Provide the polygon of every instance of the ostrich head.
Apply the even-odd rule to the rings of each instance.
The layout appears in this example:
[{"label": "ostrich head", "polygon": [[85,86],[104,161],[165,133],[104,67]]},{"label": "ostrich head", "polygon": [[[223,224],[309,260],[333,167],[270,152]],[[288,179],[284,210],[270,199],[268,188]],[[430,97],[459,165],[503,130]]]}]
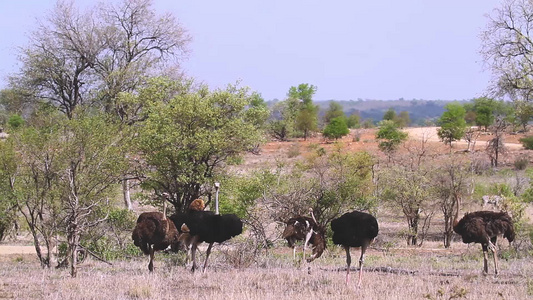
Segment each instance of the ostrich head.
[{"label": "ostrich head", "polygon": [[189,206],[190,211],[191,210],[202,211],[205,209],[205,204],[203,200],[201,199],[195,199],[194,202],[193,200]]}]

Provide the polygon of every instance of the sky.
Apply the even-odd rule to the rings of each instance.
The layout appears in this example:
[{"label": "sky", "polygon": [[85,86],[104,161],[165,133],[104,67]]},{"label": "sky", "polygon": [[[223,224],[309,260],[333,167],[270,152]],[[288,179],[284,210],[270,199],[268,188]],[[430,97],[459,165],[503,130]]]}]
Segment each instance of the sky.
[{"label": "sky", "polygon": [[[403,99],[448,100],[466,100],[482,96],[487,89],[492,76],[479,53],[482,43],[479,35],[488,23],[487,15],[501,5],[501,0],[453,0],[443,1],[421,0],[332,0],[328,1],[314,0],[187,0],[154,0],[154,9],[159,13],[171,12],[192,37],[189,57],[181,64],[186,74],[206,83],[212,88],[221,88],[237,82],[260,93],[265,100],[285,99],[289,88],[306,82],[318,88],[313,100],[348,100],[367,99],[388,100]],[[18,71],[17,48],[28,44],[28,34],[37,28],[37,20],[41,19],[55,6],[56,0],[0,1],[0,89],[7,87],[6,76]],[[80,7],[90,7],[98,1],[73,0]]]}]

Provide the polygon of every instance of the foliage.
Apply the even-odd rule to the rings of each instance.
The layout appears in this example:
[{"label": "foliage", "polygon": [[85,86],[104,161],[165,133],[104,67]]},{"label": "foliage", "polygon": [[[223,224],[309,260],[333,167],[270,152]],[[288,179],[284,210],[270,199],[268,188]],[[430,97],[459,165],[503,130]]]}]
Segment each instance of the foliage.
[{"label": "foliage", "polygon": [[24,124],[24,120],[21,116],[17,114],[14,114],[10,116],[7,122],[7,123],[11,129],[16,129],[23,125]]},{"label": "foliage", "polygon": [[398,115],[395,121],[396,121],[397,125],[401,128],[409,126],[411,122],[408,111],[401,111]]},{"label": "foliage", "polygon": [[465,110],[463,106],[457,103],[450,103],[445,107],[446,111],[442,115],[439,120],[439,124],[441,127],[437,133],[440,139],[446,144],[451,145],[452,141],[460,140],[463,136],[465,131],[466,125],[465,118]]},{"label": "foliage", "polygon": [[336,117],[338,118],[333,118],[325,128],[323,132],[323,135],[327,138],[333,139],[337,139],[349,134],[349,130],[344,117]]},{"label": "foliage", "polygon": [[0,242],[4,239],[15,221],[16,215],[16,203],[15,198],[11,190],[13,175],[16,171],[15,158],[16,154],[11,140],[0,142]]},{"label": "foliage", "polygon": [[308,215],[308,209],[313,208],[315,216],[318,222],[323,225],[328,223],[334,218],[345,212],[355,209],[364,210],[374,209],[377,204],[375,199],[371,197],[373,188],[372,183],[372,171],[374,160],[369,153],[365,152],[352,153],[343,151],[341,145],[337,145],[337,149],[329,154],[319,150],[304,161],[293,166],[279,165],[276,173],[268,173],[276,179],[269,182],[273,183],[265,189],[264,200],[270,211],[271,216],[274,220],[283,222],[294,215]]},{"label": "foliage", "polygon": [[389,156],[397,149],[399,145],[407,139],[408,134],[399,130],[397,126],[393,121],[389,120],[385,120],[380,122],[379,126],[380,126],[378,131],[376,134],[376,138],[380,141],[378,146],[381,151],[388,153]]},{"label": "foliage", "polygon": [[384,113],[382,121],[383,120],[395,121],[395,120],[397,116],[395,110],[392,108],[390,108]]},{"label": "foliage", "polygon": [[[247,89],[229,85],[225,90],[210,91],[207,86],[202,86],[197,90],[185,91],[165,101],[150,101],[148,105],[148,117],[138,129],[137,147],[143,158],[141,171],[142,185],[143,189],[160,194],[166,191],[170,196],[170,201],[178,211],[184,211],[193,200],[202,196],[212,196],[212,186],[217,177],[223,176],[225,162],[230,159],[253,147],[262,140],[263,124],[268,112],[264,106],[251,106],[251,102],[256,99],[255,95],[249,93]],[[142,92],[138,97],[146,97]]]},{"label": "foliage", "polygon": [[432,183],[429,171],[433,166],[423,166],[412,168],[406,166],[396,165],[379,171],[379,184],[380,188],[379,195],[381,199],[394,209],[402,212],[407,222],[409,230],[407,240],[407,245],[420,245],[424,239],[419,237],[419,232],[425,233],[436,208],[431,187]]},{"label": "foliage", "polygon": [[[72,119],[65,119],[46,106],[31,118],[29,124],[9,137],[13,141],[19,155],[16,160],[17,170],[11,174],[14,183],[11,187],[11,192],[16,199],[19,212],[23,215],[32,233],[38,256],[43,266],[49,267],[53,260],[51,248],[58,242],[55,237],[66,238],[72,277],[76,277],[76,256],[81,234],[105,219],[97,217],[97,211],[105,211],[108,199],[115,194],[117,183],[126,169],[125,151],[128,144],[118,125],[103,116],[74,115]],[[41,242],[45,244],[47,255],[43,256],[41,249]]]},{"label": "foliage", "polygon": [[351,114],[347,119],[347,124],[348,128],[360,128],[361,126],[361,118],[359,114],[353,113],[355,114]]},{"label": "foliage", "polygon": [[332,119],[340,117],[342,118],[346,118],[345,114],[343,110],[343,106],[337,102],[336,101],[332,101],[329,103],[329,107],[326,111],[323,118],[324,124],[328,124],[330,123]]},{"label": "foliage", "polygon": [[533,136],[525,136],[527,137],[520,138],[519,141],[523,146],[525,149],[529,150],[533,150]]}]

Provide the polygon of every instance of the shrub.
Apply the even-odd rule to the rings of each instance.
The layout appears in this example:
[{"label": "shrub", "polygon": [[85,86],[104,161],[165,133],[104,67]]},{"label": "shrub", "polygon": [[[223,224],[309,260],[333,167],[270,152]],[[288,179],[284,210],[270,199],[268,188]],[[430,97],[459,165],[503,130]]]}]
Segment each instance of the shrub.
[{"label": "shrub", "polygon": [[522,144],[524,148],[529,150],[533,150],[533,136],[527,136],[529,137],[524,137],[519,139],[519,142],[522,143]]}]

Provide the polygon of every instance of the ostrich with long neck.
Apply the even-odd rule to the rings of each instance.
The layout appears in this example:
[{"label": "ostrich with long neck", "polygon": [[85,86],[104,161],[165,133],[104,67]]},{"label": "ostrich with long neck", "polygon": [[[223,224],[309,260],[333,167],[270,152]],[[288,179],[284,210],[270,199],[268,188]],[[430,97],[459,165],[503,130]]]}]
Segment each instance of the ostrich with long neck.
[{"label": "ostrich with long neck", "polygon": [[479,211],[465,214],[461,220],[458,220],[460,201],[460,197],[456,197],[456,209],[453,222],[453,230],[462,237],[463,243],[480,243],[482,247],[484,260],[484,273],[488,274],[488,249],[493,253],[495,274],[498,274],[497,250],[495,245],[498,236],[503,235],[510,243],[514,240],[515,235],[512,218],[505,212]]},{"label": "ostrich with long neck", "polygon": [[179,235],[174,223],[166,217],[167,195],[163,193],[163,212],[146,212],[139,215],[137,222],[132,234],[132,238],[135,245],[141,249],[145,255],[149,255],[150,258],[148,268],[151,273],[153,270],[153,263],[155,251],[163,250],[170,246],[175,250],[180,247],[178,239]]},{"label": "ostrich with long neck", "polygon": [[199,244],[203,242],[209,243],[203,268],[204,272],[206,270],[209,256],[211,252],[212,247],[215,242],[221,243],[233,237],[242,233],[242,222],[235,214],[227,214],[219,215],[218,200],[219,184],[215,183],[216,194],[215,199],[215,213],[201,209],[194,209],[190,208],[189,212],[185,214],[176,214],[170,217],[182,234],[186,232],[191,248],[191,257],[193,262],[192,271],[197,270],[196,255],[196,251]]}]

